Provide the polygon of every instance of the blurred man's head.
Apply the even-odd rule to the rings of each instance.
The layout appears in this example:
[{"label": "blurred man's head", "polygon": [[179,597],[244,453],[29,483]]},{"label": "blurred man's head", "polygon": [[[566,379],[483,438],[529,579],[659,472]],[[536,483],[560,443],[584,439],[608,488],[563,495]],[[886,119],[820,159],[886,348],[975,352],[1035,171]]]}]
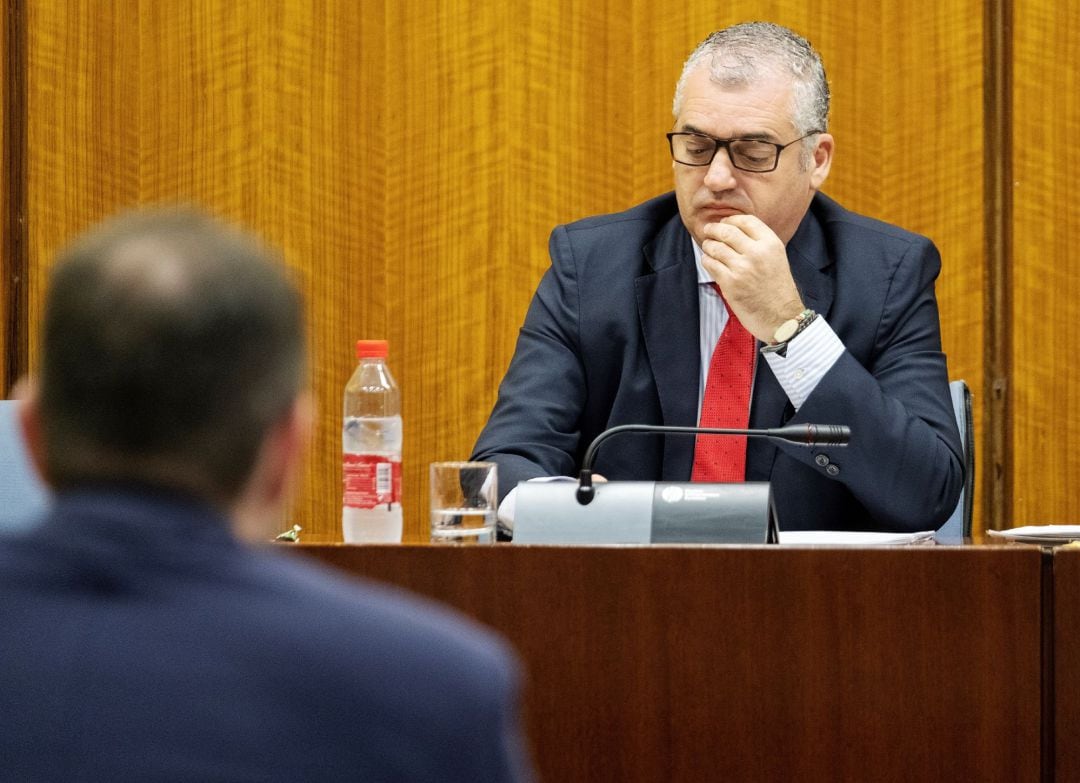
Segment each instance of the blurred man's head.
[{"label": "blurred man's head", "polygon": [[129,213],[93,229],[60,254],[52,273],[45,305],[40,378],[29,429],[47,480],[60,491],[91,483],[129,481],[188,491],[225,508],[239,503],[276,428],[289,428],[305,380],[305,344],[301,298],[276,257],[256,240],[191,209]]}]

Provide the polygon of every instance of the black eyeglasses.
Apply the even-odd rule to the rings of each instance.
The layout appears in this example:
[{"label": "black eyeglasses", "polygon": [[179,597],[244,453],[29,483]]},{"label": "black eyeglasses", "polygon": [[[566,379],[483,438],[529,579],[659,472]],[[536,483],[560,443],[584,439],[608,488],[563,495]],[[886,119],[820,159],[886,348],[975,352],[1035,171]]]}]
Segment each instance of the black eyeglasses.
[{"label": "black eyeglasses", "polygon": [[673,160],[681,164],[691,166],[707,166],[711,164],[717,152],[722,148],[726,149],[732,166],[740,170],[758,173],[774,171],[778,165],[780,154],[785,149],[808,137],[823,132],[815,130],[786,144],[779,144],[757,139],[734,138],[730,139],[720,139],[704,134],[693,132],[674,132],[666,134],[670,147]]}]

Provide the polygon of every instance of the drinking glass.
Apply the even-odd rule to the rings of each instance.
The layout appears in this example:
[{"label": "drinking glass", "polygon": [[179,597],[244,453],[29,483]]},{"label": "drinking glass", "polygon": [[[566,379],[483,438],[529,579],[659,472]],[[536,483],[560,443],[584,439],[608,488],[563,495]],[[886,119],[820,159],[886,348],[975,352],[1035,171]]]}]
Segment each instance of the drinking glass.
[{"label": "drinking glass", "polygon": [[434,543],[494,543],[498,501],[497,478],[497,467],[495,463],[458,461],[430,463],[430,540]]}]

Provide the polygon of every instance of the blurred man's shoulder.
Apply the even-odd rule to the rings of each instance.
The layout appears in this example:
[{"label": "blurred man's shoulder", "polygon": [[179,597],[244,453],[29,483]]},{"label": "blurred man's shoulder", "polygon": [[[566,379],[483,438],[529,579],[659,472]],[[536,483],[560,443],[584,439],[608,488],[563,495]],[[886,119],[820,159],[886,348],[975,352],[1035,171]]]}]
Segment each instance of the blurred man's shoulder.
[{"label": "blurred man's shoulder", "polygon": [[325,635],[337,639],[340,644],[356,642],[369,649],[382,644],[389,650],[417,650],[443,661],[471,662],[504,670],[506,677],[512,677],[516,666],[513,655],[502,638],[488,628],[447,606],[390,585],[338,573],[298,553],[273,552],[257,554],[274,574],[276,592],[308,638]]}]

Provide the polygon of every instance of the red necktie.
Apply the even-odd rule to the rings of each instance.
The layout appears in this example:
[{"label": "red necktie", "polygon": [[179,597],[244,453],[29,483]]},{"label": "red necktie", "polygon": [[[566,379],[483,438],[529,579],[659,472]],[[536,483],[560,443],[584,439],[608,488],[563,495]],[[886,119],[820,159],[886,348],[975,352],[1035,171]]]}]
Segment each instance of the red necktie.
[{"label": "red necktie", "polygon": [[[714,350],[707,375],[699,426],[723,428],[746,428],[749,420],[749,406],[755,356],[755,341],[728,306],[728,320]],[[745,481],[746,437],[721,435],[697,435],[691,480],[707,482],[741,482]],[[719,288],[713,283],[713,287],[719,292]]]}]

